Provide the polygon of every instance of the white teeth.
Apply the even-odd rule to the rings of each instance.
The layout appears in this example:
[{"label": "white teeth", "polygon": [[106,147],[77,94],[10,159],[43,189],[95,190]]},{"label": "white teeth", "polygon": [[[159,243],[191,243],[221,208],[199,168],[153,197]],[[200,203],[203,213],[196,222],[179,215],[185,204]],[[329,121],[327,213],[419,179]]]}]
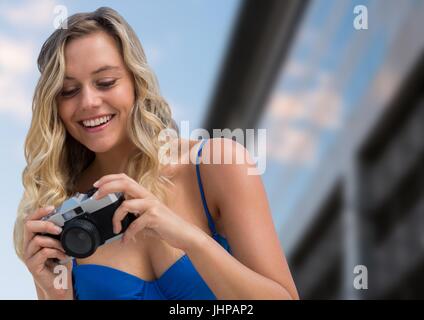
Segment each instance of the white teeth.
[{"label": "white teeth", "polygon": [[108,115],[108,116],[101,117],[93,120],[84,120],[83,123],[85,127],[90,127],[97,126],[104,123],[108,122],[112,117],[112,115]]}]

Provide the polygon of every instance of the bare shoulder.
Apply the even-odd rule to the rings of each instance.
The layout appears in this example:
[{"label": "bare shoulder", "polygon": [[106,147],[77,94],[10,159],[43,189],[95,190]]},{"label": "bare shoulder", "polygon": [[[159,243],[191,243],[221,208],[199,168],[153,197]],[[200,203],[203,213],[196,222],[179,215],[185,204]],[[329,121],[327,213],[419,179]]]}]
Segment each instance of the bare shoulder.
[{"label": "bare shoulder", "polygon": [[[213,184],[213,190],[222,194],[229,194],[226,191],[229,186],[238,183],[248,182],[250,183],[257,184],[260,180],[255,164],[247,149],[241,144],[228,138],[214,138],[208,140],[203,147],[201,156],[202,170],[203,175]],[[256,178],[248,178],[252,176],[256,176]]]},{"label": "bare shoulder", "polygon": [[[172,180],[177,187],[172,189],[170,196],[175,203],[179,203],[181,199],[174,199],[174,195],[178,194],[180,198],[185,198],[192,203],[198,203],[201,207],[201,199],[199,191],[198,179],[197,174],[200,175],[201,182],[208,208],[214,220],[218,222],[220,216],[218,207],[216,202],[217,198],[217,188],[215,183],[214,170],[210,168],[211,162],[206,160],[212,151],[210,147],[212,139],[207,141],[203,146],[200,157],[199,170],[197,173],[196,163],[201,145],[202,141],[196,140],[180,139],[173,144],[179,146],[178,162],[168,167],[168,172],[172,172],[173,178]],[[185,195],[180,194],[180,190],[184,190]]]},{"label": "bare shoulder", "polygon": [[234,257],[249,268],[279,283],[289,291],[292,297],[298,297],[296,289],[282,248],[273,221],[270,207],[261,177],[248,151],[240,144],[229,139],[211,139],[205,144],[202,153],[202,161],[209,161],[210,164],[202,164],[202,173],[210,189],[220,213],[220,222],[225,232]]},{"label": "bare shoulder", "polygon": [[170,158],[171,162],[163,166],[162,171],[163,174],[174,178],[180,178],[189,175],[192,169],[190,164],[195,162],[194,158],[196,146],[198,146],[198,141],[179,138],[173,141],[168,147],[170,150]]},{"label": "bare shoulder", "polygon": [[234,188],[245,188],[247,184],[253,187],[249,190],[254,190],[260,183],[260,179],[249,179],[249,175],[255,170],[255,166],[245,147],[239,143],[230,139],[222,138],[213,138],[206,141],[202,149],[200,160],[201,179],[209,202],[213,204],[217,213],[217,218],[221,218],[222,209],[227,201],[233,201],[233,196]]}]

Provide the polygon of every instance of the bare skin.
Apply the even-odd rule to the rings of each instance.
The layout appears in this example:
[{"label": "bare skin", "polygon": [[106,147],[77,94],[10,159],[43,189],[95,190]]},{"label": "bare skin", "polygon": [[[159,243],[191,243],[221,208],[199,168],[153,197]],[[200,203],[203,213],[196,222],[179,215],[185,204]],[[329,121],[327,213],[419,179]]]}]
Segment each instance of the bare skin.
[{"label": "bare skin", "polygon": [[[85,259],[78,259],[79,264],[89,263],[110,266],[150,281],[158,278],[185,253],[218,299],[297,299],[298,295],[273,224],[264,188],[260,176],[247,176],[246,171],[250,164],[237,165],[201,164],[201,173],[206,199],[218,232],[227,238],[232,250],[232,256],[212,239],[203,207],[196,178],[195,165],[191,163],[174,165],[163,169],[174,174],[172,180],[175,185],[167,188],[169,200],[167,207],[154,201],[154,209],[142,211],[137,220],[153,216],[162,223],[156,223],[153,231],[162,236],[146,237],[145,226],[140,223],[129,232],[134,240],[123,243],[117,241],[100,247],[95,254]],[[71,41],[65,48],[66,76],[61,93],[57,99],[59,115],[69,133],[77,140],[96,154],[95,160],[82,175],[77,186],[80,193],[90,189],[95,181],[114,178],[121,189],[127,188],[126,192],[138,194],[142,203],[145,192],[140,185],[132,183],[130,189],[128,177],[114,174],[123,172],[128,158],[134,148],[125,132],[126,121],[134,103],[134,85],[132,75],[126,67],[113,38],[103,32],[97,32]],[[106,129],[97,133],[88,133],[79,122],[85,119],[106,114],[115,115]],[[224,139],[212,139],[205,145],[202,157],[212,159],[217,148],[210,146],[216,141],[219,148],[233,152],[237,149],[246,152],[241,146]],[[99,191],[109,192],[113,189],[109,181],[99,187]],[[194,147],[197,141],[190,141],[190,148]],[[46,293],[42,298],[55,297]],[[37,291],[47,291],[43,288],[37,286]]]},{"label": "bare skin", "polygon": [[[124,245],[117,241],[102,246],[90,257],[83,259],[77,259],[79,264],[97,264],[106,265],[126,272],[134,275],[142,279],[150,281],[158,278],[176,261],[185,253],[181,250],[170,246],[165,242],[153,237],[145,237],[142,233],[137,234],[136,242],[131,241]],[[167,195],[169,199],[169,203],[168,207],[186,220],[196,225],[206,233],[210,235],[207,219],[205,215],[200,196],[200,192],[197,184],[195,168],[194,164],[178,164],[166,169],[174,175],[171,180],[176,186],[169,186],[167,190]],[[83,192],[93,187],[92,185],[101,174],[90,172],[90,166],[82,176],[78,184],[78,191]],[[207,197],[208,205],[219,233],[225,236],[225,232],[219,220],[218,213],[216,206],[209,195]],[[194,147],[197,141],[189,141],[190,149]],[[186,153],[183,157],[189,157]]]},{"label": "bare skin", "polygon": [[[130,73],[127,69],[113,39],[104,32],[100,32],[71,41],[67,46],[65,52],[67,78],[64,83],[63,93],[58,99],[59,113],[68,131],[78,140],[88,148],[96,153],[96,159],[83,174],[77,184],[77,189],[82,192],[90,189],[95,181],[107,174],[123,172],[126,159],[133,148],[125,134],[125,122],[134,102],[134,85]],[[156,278],[184,253],[168,245],[162,241],[149,237],[144,237],[140,232],[137,243],[132,242],[123,247],[118,241],[99,247],[95,254],[85,259],[78,259],[78,263],[102,264],[122,270],[145,280],[152,280]],[[193,183],[197,183],[193,165],[179,165],[172,168],[172,172],[177,173],[173,182],[177,185],[169,190],[172,206],[176,213],[184,212],[183,217],[193,222],[208,233],[207,221],[202,210],[199,191]],[[78,122],[95,114],[116,113],[116,118],[120,123],[116,122],[103,134],[86,134]],[[103,66],[112,66],[117,68],[103,71],[93,75],[89,71],[98,70]],[[101,84],[113,83],[110,88],[104,89]],[[182,192],[177,190],[192,190],[192,192]],[[191,147],[197,142],[192,140]],[[94,59],[87,59],[90,55]]]}]

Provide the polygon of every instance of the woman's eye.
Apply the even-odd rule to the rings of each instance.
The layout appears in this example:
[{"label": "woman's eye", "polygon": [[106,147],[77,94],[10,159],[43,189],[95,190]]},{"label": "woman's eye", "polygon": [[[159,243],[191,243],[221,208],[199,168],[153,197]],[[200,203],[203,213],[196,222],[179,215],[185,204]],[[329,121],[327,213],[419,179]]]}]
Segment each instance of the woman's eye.
[{"label": "woman's eye", "polygon": [[67,97],[71,97],[77,93],[78,89],[76,87],[75,89],[67,90],[65,90],[61,91],[61,96],[66,98]]},{"label": "woman's eye", "polygon": [[111,81],[104,82],[100,82],[96,85],[98,85],[98,87],[103,88],[108,88],[114,85],[116,81],[117,80],[113,80]]}]

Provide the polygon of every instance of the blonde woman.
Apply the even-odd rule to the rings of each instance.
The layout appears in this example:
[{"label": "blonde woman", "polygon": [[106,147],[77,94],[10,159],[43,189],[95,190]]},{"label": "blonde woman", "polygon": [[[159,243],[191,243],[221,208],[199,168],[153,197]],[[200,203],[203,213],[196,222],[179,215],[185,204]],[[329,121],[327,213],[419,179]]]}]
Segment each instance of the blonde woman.
[{"label": "blonde woman", "polygon": [[[189,152],[182,153],[179,159],[195,154],[197,163],[162,164],[159,158],[160,140],[158,136],[163,129],[175,128],[170,109],[160,94],[154,75],[147,64],[143,49],[133,30],[118,13],[109,8],[100,8],[92,13],[79,13],[68,18],[67,29],[57,29],[43,45],[38,60],[41,75],[34,93],[32,122],[25,143],[26,168],[23,173],[24,194],[20,203],[14,233],[16,252],[32,274],[39,299],[297,299],[298,295],[272,222],[263,186],[259,175],[247,175],[248,164],[206,164],[204,160],[213,158],[213,151],[247,152],[241,145],[225,139],[194,141],[175,138],[173,144],[187,143]],[[61,234],[61,228],[41,219],[73,194],[90,190],[93,186],[98,188],[97,200],[112,192],[124,192],[125,200],[113,215],[114,232],[120,233],[120,222],[130,211],[138,216],[119,240],[100,246],[93,255],[82,259],[73,259],[65,265],[70,277],[60,286],[55,285],[57,261],[67,258],[59,241],[42,233]]]}]

